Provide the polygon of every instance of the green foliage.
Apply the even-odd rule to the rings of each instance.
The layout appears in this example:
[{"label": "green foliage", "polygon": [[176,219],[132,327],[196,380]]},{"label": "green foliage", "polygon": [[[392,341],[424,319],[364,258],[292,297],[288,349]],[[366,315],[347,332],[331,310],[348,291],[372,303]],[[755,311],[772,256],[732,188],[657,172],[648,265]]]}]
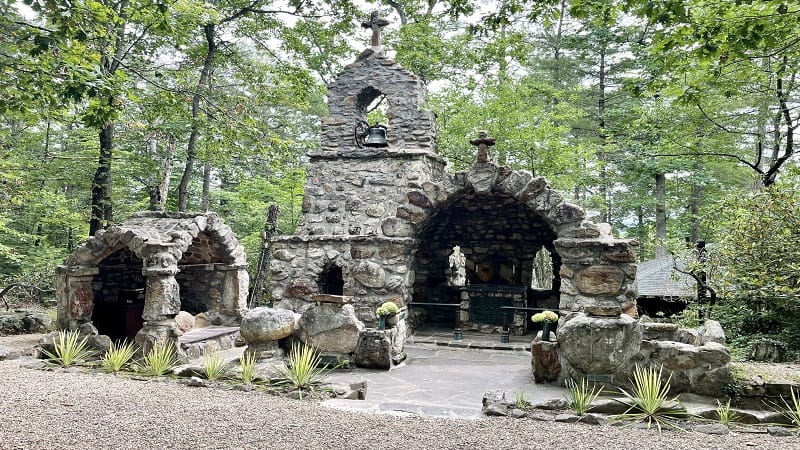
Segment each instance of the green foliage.
[{"label": "green foliage", "polygon": [[716,408],[717,418],[718,422],[724,425],[729,426],[734,423],[739,421],[740,417],[736,411],[732,410],[730,404],[731,400],[729,399],[724,405],[718,399]]},{"label": "green foliage", "polygon": [[226,375],[228,371],[227,365],[223,355],[218,352],[212,352],[212,353],[204,355],[202,363],[202,369],[205,376],[209,381],[217,381]]},{"label": "green foliage", "polygon": [[615,420],[634,423],[639,422],[646,422],[648,429],[655,425],[660,432],[663,425],[677,429],[681,429],[677,420],[687,417],[685,410],[671,408],[670,402],[675,402],[677,398],[669,400],[668,395],[670,387],[671,374],[666,381],[662,381],[662,368],[656,369],[652,367],[646,368],[637,366],[634,372],[633,386],[631,391],[620,388],[620,392],[627,398],[621,402],[628,406],[628,410],[623,414],[615,416]]},{"label": "green foliage", "polygon": [[585,415],[590,407],[602,390],[602,387],[594,386],[590,388],[587,379],[582,379],[579,384],[572,379],[568,379],[564,381],[567,388],[566,398],[569,403],[569,407],[574,411],[576,415],[581,416]]},{"label": "green foliage", "polygon": [[286,366],[279,367],[279,371],[281,378],[276,384],[280,386],[286,386],[293,390],[297,391],[301,399],[304,392],[309,392],[313,395],[320,387],[324,381],[325,377],[330,370],[327,365],[320,367],[321,362],[321,358],[318,352],[312,347],[304,343],[293,343]]},{"label": "green foliage", "polygon": [[794,184],[779,183],[769,188],[749,195],[726,199],[716,209],[721,212],[715,216],[715,224],[727,232],[717,248],[716,266],[713,273],[720,290],[723,301],[719,309],[719,319],[732,338],[745,337],[755,337],[765,335],[786,343],[789,348],[796,348],[800,343],[800,302],[800,230],[800,195]]},{"label": "green foliage", "polygon": [[174,344],[170,341],[166,343],[160,342],[155,345],[144,357],[141,364],[137,369],[145,375],[154,376],[162,376],[166,374],[180,363],[175,353]]},{"label": "green foliage", "polygon": [[47,356],[50,361],[63,367],[70,367],[78,363],[83,362],[95,354],[87,346],[88,335],[81,339],[78,330],[68,331],[60,330],[57,337],[54,337],[52,343],[55,349],[52,353],[42,348],[42,352]]},{"label": "green foliage", "polygon": [[527,408],[530,404],[528,397],[526,392],[522,391],[516,391],[515,393],[514,404],[516,408],[522,409]]},{"label": "green foliage", "polygon": [[791,403],[782,397],[783,407],[779,409],[782,415],[787,418],[794,427],[800,428],[800,396],[795,391],[795,389],[791,389]]},{"label": "green foliage", "polygon": [[116,373],[124,369],[132,360],[136,352],[136,350],[133,342],[124,341],[120,343],[115,343],[106,351],[101,360],[101,365],[105,371],[112,373]]},{"label": "green foliage", "polygon": [[242,382],[248,384],[252,383],[255,378],[256,374],[256,354],[252,352],[246,352],[241,356],[240,360],[241,376]]}]

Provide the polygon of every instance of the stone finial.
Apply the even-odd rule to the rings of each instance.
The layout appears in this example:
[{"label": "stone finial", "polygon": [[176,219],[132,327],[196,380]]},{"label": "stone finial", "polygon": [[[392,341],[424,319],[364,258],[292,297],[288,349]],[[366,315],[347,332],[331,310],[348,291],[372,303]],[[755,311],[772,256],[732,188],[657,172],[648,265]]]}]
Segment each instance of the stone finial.
[{"label": "stone finial", "polygon": [[373,47],[381,47],[381,28],[391,23],[387,20],[379,17],[379,11],[375,10],[377,11],[372,11],[370,21],[364,22],[361,24],[363,28],[367,28],[372,30],[371,45]]},{"label": "stone finial", "polygon": [[488,154],[488,147],[495,145],[496,139],[494,138],[488,137],[488,131],[479,131],[478,138],[469,140],[470,144],[478,147],[478,150],[476,158],[476,163],[489,163]]}]

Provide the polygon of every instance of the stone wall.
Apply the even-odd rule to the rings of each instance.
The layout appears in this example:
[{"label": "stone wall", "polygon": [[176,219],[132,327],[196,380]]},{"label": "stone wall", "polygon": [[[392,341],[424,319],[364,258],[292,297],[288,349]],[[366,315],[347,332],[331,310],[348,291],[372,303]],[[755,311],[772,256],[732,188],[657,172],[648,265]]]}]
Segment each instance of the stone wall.
[{"label": "stone wall", "polygon": [[[391,152],[435,152],[435,120],[432,113],[420,107],[425,100],[426,88],[421,79],[381,53],[368,48],[363,52],[354,63],[346,66],[335,82],[328,85],[328,102],[330,115],[322,119],[322,154],[335,156],[344,154],[369,155],[377,154],[375,149],[355,149],[353,143],[353,127],[358,120],[365,120],[366,108],[376,99],[384,95],[387,107],[388,127],[387,138]],[[353,146],[343,146],[344,142]]]}]

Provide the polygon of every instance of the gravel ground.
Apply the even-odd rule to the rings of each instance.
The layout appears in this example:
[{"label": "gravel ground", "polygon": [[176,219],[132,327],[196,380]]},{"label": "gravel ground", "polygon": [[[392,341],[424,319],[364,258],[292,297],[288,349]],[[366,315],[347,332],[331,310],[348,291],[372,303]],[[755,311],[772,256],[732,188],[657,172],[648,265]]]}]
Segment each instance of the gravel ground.
[{"label": "gravel ground", "polygon": [[[264,393],[188,387],[174,382],[133,380],[120,376],[59,370],[43,371],[22,368],[29,358],[0,362],[0,449],[91,448],[96,449],[192,448],[333,449],[393,449],[537,448],[558,449],[739,449],[754,447],[761,449],[800,449],[800,437],[773,437],[765,434],[733,433],[724,437],[691,432],[665,431],[661,433],[651,430],[543,422],[528,419],[484,418],[474,420],[367,414],[326,408],[312,401],[298,401],[275,397]],[[0,345],[11,347],[9,338],[0,338]]]}]

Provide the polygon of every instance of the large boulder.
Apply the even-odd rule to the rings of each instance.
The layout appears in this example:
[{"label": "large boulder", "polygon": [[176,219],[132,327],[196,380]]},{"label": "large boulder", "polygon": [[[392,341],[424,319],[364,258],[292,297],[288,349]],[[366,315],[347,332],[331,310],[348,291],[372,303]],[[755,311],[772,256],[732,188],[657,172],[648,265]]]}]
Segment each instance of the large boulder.
[{"label": "large boulder", "polygon": [[265,307],[258,307],[251,310],[242,318],[242,322],[240,328],[240,334],[247,344],[249,346],[257,345],[279,340],[288,337],[294,332],[296,327],[295,314],[290,310]]},{"label": "large boulder", "polygon": [[337,353],[348,354],[355,352],[359,339],[359,334],[365,330],[364,324],[356,317],[354,307],[349,304],[341,305],[329,303],[318,303],[304,312],[299,320],[299,334],[301,339],[324,353]]},{"label": "large boulder", "polygon": [[573,369],[586,374],[614,374],[626,364],[630,358],[638,353],[642,339],[642,331],[638,321],[627,315],[623,315],[614,318],[604,317],[589,317],[582,313],[577,313],[559,326],[558,341],[561,354]]},{"label": "large boulder", "polygon": [[375,369],[389,370],[392,365],[392,343],[388,332],[381,330],[368,329],[360,334],[354,357],[355,364],[360,367]]}]

